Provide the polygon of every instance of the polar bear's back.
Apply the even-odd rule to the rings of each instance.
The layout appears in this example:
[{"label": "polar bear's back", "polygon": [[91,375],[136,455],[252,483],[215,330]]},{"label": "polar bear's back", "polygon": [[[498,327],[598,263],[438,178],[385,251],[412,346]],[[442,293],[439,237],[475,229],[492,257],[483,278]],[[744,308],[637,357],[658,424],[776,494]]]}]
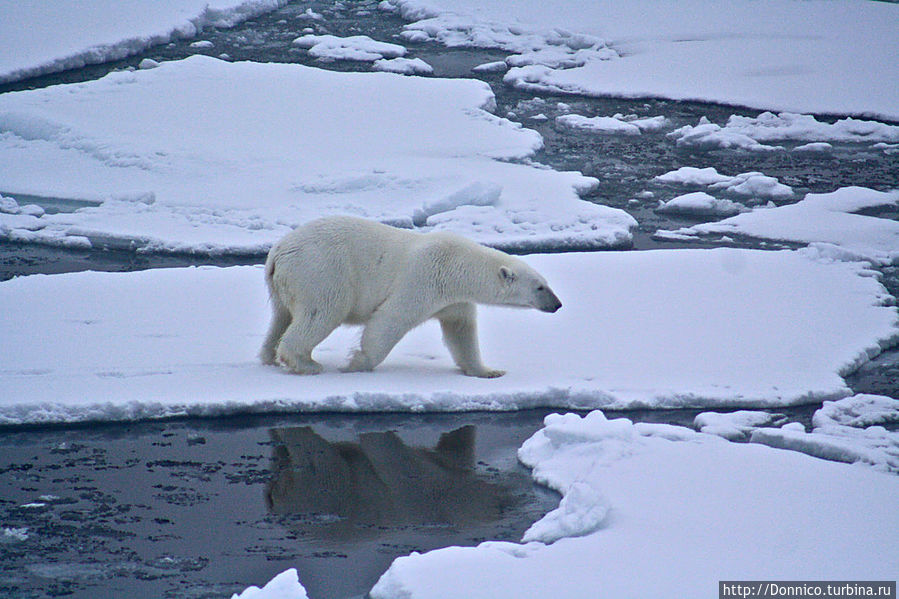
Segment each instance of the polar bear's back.
[{"label": "polar bear's back", "polygon": [[326,301],[346,313],[350,321],[363,321],[386,298],[396,274],[406,270],[409,256],[421,243],[425,236],[356,217],[346,216],[333,216],[319,219],[303,225],[287,235],[273,247],[266,262],[266,277],[273,294],[283,298],[288,305],[299,299],[318,304]]}]

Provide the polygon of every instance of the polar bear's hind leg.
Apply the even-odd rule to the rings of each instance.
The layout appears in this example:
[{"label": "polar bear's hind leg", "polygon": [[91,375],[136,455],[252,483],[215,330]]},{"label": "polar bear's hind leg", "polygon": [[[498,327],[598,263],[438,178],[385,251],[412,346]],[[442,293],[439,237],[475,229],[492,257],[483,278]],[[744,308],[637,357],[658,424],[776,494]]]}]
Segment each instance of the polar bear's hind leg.
[{"label": "polar bear's hind leg", "polygon": [[263,364],[272,365],[276,364],[276,350],[281,339],[285,331],[291,323],[291,316],[289,311],[276,297],[272,297],[272,317],[266,339],[260,351],[259,356]]},{"label": "polar bear's hind leg", "polygon": [[311,354],[313,349],[340,325],[340,319],[334,318],[334,314],[329,315],[323,310],[300,308],[293,313],[293,320],[282,335],[277,348],[276,356],[277,362],[296,374],[317,374],[323,371],[321,365],[313,360]]}]

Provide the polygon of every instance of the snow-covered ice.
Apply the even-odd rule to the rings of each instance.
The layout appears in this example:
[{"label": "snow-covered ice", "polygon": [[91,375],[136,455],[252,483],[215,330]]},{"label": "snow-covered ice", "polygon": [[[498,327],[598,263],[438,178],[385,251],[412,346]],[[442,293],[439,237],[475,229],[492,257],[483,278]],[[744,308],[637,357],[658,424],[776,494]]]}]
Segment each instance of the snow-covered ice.
[{"label": "snow-covered ice", "polygon": [[392,7],[411,22],[405,29],[409,39],[432,39],[450,46],[498,47],[514,53],[507,61],[506,82],[528,89],[629,97],[660,97],[678,100],[698,100],[797,113],[831,113],[899,120],[899,69],[888,57],[899,55],[899,37],[895,24],[899,18],[899,6],[887,3],[840,0],[825,3],[796,0],[768,0],[762,4],[748,0],[630,1],[601,0],[588,3],[566,3],[523,0],[512,5],[471,0],[390,0],[382,6]]},{"label": "snow-covered ice", "polygon": [[433,73],[433,68],[427,63],[419,58],[410,59],[404,58],[394,58],[390,59],[380,59],[373,62],[372,66],[373,70],[411,75],[416,74],[429,74]]},{"label": "snow-covered ice", "polygon": [[[505,249],[622,247],[629,245],[636,221],[626,212],[580,200],[578,193],[597,184],[594,178],[509,161],[528,159],[543,143],[539,134],[486,112],[496,102],[488,85],[479,81],[413,78],[387,73],[339,73],[291,64],[229,63],[202,55],[147,70],[113,73],[97,81],[0,95],[0,192],[85,200],[97,204],[71,212],[24,218],[19,214],[0,214],[0,235],[9,240],[65,245],[93,245],[159,251],[260,253],[296,225],[325,214],[349,213],[412,228],[413,212],[453,197],[454,204],[425,223],[427,228],[452,230]],[[491,205],[469,204],[458,192],[475,184],[500,187],[500,197]]]},{"label": "snow-covered ice", "polygon": [[151,2],[140,0],[85,0],[77,2],[43,2],[39,0],[1,0],[0,8],[0,84],[29,77],[121,59],[138,53],[151,46],[168,42],[173,39],[194,37],[206,27],[231,27],[242,21],[276,9],[286,4],[288,0],[155,0]]},{"label": "snow-covered ice", "polygon": [[781,241],[811,244],[810,251],[834,259],[867,260],[877,264],[890,264],[899,261],[899,221],[854,213],[867,208],[899,205],[899,191],[882,192],[860,187],[846,187],[827,194],[809,194],[797,203],[774,208],[762,207],[713,223],[704,223],[672,231],[658,231],[656,235],[663,238],[692,238],[699,235],[732,235],[737,234]]},{"label": "snow-covered ice", "polygon": [[309,34],[297,38],[291,43],[295,46],[308,49],[309,55],[319,59],[334,60],[345,60],[369,62],[391,58],[403,57],[406,53],[406,48],[401,45],[377,41],[367,36],[360,35],[345,37],[340,37],[328,34],[324,35],[317,35]]},{"label": "snow-covered ice", "polygon": [[825,429],[832,426],[847,426],[861,428],[877,425],[890,424],[899,424],[899,400],[883,396],[864,394],[860,394],[837,401],[827,401],[814,414],[812,424],[817,429]]},{"label": "snow-covered ice", "polygon": [[740,410],[726,413],[710,412],[699,413],[694,420],[694,427],[704,433],[716,435],[731,440],[739,440],[746,439],[753,429],[768,425],[783,423],[785,419],[784,415],[762,411]]},{"label": "snow-covered ice", "polygon": [[885,471],[899,472],[899,431],[890,431],[881,425],[899,423],[899,400],[888,397],[862,394],[836,401],[827,401],[813,416],[813,431],[807,432],[801,427],[759,428],[752,431],[751,442],[797,451],[821,458],[843,462],[868,464]]},{"label": "snow-covered ice", "polygon": [[775,146],[763,144],[746,134],[724,128],[709,121],[706,117],[702,117],[696,126],[686,125],[668,133],[668,137],[674,139],[677,146],[707,150],[720,149],[731,150],[736,149],[759,152],[784,150],[784,146]]},{"label": "snow-covered ice", "polygon": [[568,114],[556,117],[555,122],[561,125],[600,133],[634,135],[639,135],[646,131],[654,131],[665,127],[668,123],[667,117],[661,116],[640,118],[635,115],[623,115],[619,113],[609,117],[601,116],[591,117],[575,114]]},{"label": "snow-covered ice", "polygon": [[605,597],[706,597],[721,579],[848,580],[862,572],[872,579],[892,580],[898,567],[895,530],[899,527],[899,477],[752,444],[738,444],[680,427],[633,424],[627,419],[608,419],[598,410],[583,417],[572,414],[547,416],[544,426],[519,451],[520,460],[533,468],[534,479],[561,492],[563,502],[530,530],[531,543],[486,542],[474,547],[450,547],[396,559],[371,592],[373,599],[465,597],[563,597],[567,599]]},{"label": "snow-covered ice", "polygon": [[702,217],[706,216],[719,217],[732,216],[749,210],[746,206],[727,199],[720,199],[703,192],[694,192],[679,196],[667,201],[661,201],[656,209],[657,212]]},{"label": "snow-covered ice", "polygon": [[655,177],[657,182],[696,186],[705,186],[713,190],[719,190],[737,196],[762,199],[784,199],[793,197],[793,191],[790,187],[779,182],[776,178],[764,175],[758,172],[747,172],[732,176],[720,174],[712,167],[701,168],[685,166]]},{"label": "snow-covered ice", "polygon": [[640,135],[641,131],[637,126],[616,118],[599,116],[595,117],[587,117],[575,114],[569,114],[560,116],[556,118],[556,123],[570,127],[605,133],[617,133],[629,135]]},{"label": "snow-covered ice", "polygon": [[818,121],[814,116],[789,113],[776,114],[765,112],[756,117],[732,115],[723,127],[711,122],[704,116],[696,126],[685,125],[667,134],[676,140],[677,145],[704,149],[735,148],[757,151],[784,150],[783,146],[768,145],[761,142],[784,141],[802,141],[815,142],[795,148],[822,150],[827,142],[846,143],[866,143],[870,144],[896,142],[899,138],[899,126],[885,124],[874,121],[849,118],[838,120],[833,123]]},{"label": "snow-covered ice", "polygon": [[305,590],[299,581],[297,571],[292,568],[279,574],[261,588],[253,586],[249,587],[239,594],[232,595],[232,599],[307,599],[307,595]]},{"label": "snow-covered ice", "polygon": [[9,543],[20,542],[28,540],[30,536],[28,527],[2,527],[2,536],[0,536],[0,543]]},{"label": "snow-covered ice", "polygon": [[325,374],[306,378],[261,365],[256,358],[270,314],[261,267],[161,269],[123,274],[94,272],[21,277],[0,283],[0,353],[0,422],[5,424],[97,420],[125,420],[183,415],[212,415],[248,411],[421,411],[512,410],[544,406],[568,408],[703,407],[769,407],[850,396],[842,377],[899,339],[899,319],[889,296],[872,271],[859,263],[817,261],[800,252],[724,249],[531,255],[524,258],[549,280],[565,306],[556,314],[498,308],[481,308],[479,322],[482,354],[487,365],[509,371],[504,378],[487,380],[459,375],[442,343],[438,326],[432,321],[408,334],[374,373],[338,373],[358,339],[358,329],[341,327],[316,350],[315,358],[325,366]]},{"label": "snow-covered ice", "polygon": [[812,143],[803,144],[792,149],[792,151],[797,152],[822,153],[830,153],[833,149],[833,145],[826,142],[810,142]]}]

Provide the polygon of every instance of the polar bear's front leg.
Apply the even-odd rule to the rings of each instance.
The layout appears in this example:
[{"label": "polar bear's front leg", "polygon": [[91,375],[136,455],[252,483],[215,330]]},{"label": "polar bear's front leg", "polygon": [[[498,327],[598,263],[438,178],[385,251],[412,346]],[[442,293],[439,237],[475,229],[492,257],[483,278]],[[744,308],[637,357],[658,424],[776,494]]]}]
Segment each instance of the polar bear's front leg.
[{"label": "polar bear's front leg", "polygon": [[355,351],[347,367],[341,370],[345,372],[360,372],[371,371],[381,363],[405,334],[424,320],[408,310],[404,312],[402,308],[392,309],[385,303],[373,315],[364,328],[359,349]]},{"label": "polar bear's front leg", "polygon": [[506,372],[486,367],[481,361],[477,333],[476,306],[469,303],[459,303],[447,307],[435,315],[440,322],[444,341],[456,363],[465,375],[486,378],[494,378],[502,376]]}]

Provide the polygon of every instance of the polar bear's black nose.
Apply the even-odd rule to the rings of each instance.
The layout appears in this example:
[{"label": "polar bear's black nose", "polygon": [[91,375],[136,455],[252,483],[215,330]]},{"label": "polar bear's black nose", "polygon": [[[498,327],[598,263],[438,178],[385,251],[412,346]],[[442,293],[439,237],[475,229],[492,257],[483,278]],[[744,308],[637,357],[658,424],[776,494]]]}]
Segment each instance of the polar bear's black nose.
[{"label": "polar bear's black nose", "polygon": [[553,313],[559,310],[562,306],[560,300],[550,291],[548,291],[548,296],[542,304],[543,304],[539,310],[550,313]]}]

